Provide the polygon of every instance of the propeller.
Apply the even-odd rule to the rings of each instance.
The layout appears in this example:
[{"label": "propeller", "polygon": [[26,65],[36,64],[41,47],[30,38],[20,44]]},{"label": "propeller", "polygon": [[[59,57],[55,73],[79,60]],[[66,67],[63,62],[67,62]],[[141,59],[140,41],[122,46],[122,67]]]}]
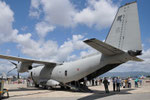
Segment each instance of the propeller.
[{"label": "propeller", "polygon": [[[7,74],[16,69],[17,69],[17,64],[18,66],[19,62],[18,60],[18,64],[15,63],[10,61],[10,64],[11,62],[14,66],[15,64],[15,68],[14,68],[7,72]],[[19,80],[20,77],[19,73],[18,71],[17,77]]]},{"label": "propeller", "polygon": [[16,69],[16,67],[7,72],[8,73],[9,73],[14,70]]}]

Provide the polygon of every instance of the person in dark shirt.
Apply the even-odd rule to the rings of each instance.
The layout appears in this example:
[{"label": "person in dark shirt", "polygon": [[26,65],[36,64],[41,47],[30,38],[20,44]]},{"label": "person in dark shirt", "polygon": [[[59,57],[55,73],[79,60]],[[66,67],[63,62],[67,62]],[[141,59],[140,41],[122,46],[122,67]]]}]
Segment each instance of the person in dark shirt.
[{"label": "person in dark shirt", "polygon": [[105,77],[103,82],[106,94],[107,93],[109,93],[109,91],[108,87],[109,83],[106,77]]},{"label": "person in dark shirt", "polygon": [[115,93],[116,89],[116,78],[114,76],[112,81],[113,83],[113,90]]},{"label": "person in dark shirt", "polygon": [[120,88],[121,80],[118,76],[116,80],[117,84],[117,91],[120,92]]}]

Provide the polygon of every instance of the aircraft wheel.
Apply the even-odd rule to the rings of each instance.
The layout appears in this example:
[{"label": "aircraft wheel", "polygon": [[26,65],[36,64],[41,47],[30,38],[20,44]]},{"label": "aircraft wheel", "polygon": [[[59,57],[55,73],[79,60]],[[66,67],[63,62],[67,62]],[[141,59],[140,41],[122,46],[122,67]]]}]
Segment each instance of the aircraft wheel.
[{"label": "aircraft wheel", "polygon": [[35,88],[36,86],[38,89],[39,85],[40,84],[35,84]]},{"label": "aircraft wheel", "polygon": [[47,89],[47,86],[42,86],[43,89]]},{"label": "aircraft wheel", "polygon": [[66,87],[67,91],[68,90],[72,89],[70,87]]},{"label": "aircraft wheel", "polygon": [[52,90],[53,88],[54,87],[50,86],[49,85],[48,90]]},{"label": "aircraft wheel", "polygon": [[65,87],[63,86],[61,86],[61,89],[65,89]]}]

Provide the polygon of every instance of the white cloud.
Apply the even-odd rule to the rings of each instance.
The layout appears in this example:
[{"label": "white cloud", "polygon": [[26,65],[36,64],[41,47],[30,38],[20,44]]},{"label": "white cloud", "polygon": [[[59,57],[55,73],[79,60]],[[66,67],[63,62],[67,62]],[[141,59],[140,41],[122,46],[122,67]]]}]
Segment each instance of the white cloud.
[{"label": "white cloud", "polygon": [[55,28],[56,27],[48,24],[49,23],[43,22],[39,22],[41,23],[37,23],[35,27],[36,30],[38,35],[40,36],[38,37],[44,38],[47,34],[49,32],[53,31]]},{"label": "white cloud", "polygon": [[15,14],[13,12],[8,5],[5,4],[7,3],[0,1],[0,43],[5,42],[12,41],[14,39],[18,32],[18,30],[12,28],[12,24],[14,20],[13,15]]},{"label": "white cloud", "polygon": [[[31,5],[32,5],[30,9],[31,9],[29,12],[29,16],[37,18],[39,18],[41,11],[39,8],[40,4],[40,0],[31,0]],[[36,10],[37,9],[39,10]]]},{"label": "white cloud", "polygon": [[94,26],[101,29],[106,27],[110,25],[113,20],[114,17],[118,7],[118,5],[116,5],[110,0],[88,0],[88,4],[87,7],[80,10],[78,8],[78,10],[76,9],[74,4],[72,4],[70,0],[42,0],[40,1],[32,0],[31,4],[31,8],[33,9],[29,10],[33,13],[33,16],[41,14],[41,11],[43,11],[44,15],[44,20],[48,22],[49,24],[53,25],[57,25],[67,27],[73,27],[77,25],[78,24],[82,24],[86,25],[90,27]]},{"label": "white cloud", "polygon": [[83,50],[88,48],[88,47],[84,42],[83,44],[84,36],[80,35],[73,35],[71,41],[69,38],[68,41],[64,42],[65,43],[61,45],[58,51],[58,56],[60,61],[63,61],[65,57],[65,61],[67,57],[68,60],[69,58],[68,57],[72,55],[70,54],[76,50]]},{"label": "white cloud", "polygon": [[16,41],[18,41],[16,42],[20,44],[17,46],[21,49],[22,53],[23,53],[33,58],[39,59],[40,58],[45,60],[54,61],[65,61],[71,59],[73,59],[72,52],[74,52],[76,50],[83,50],[88,48],[88,46],[82,42],[84,39],[85,38],[81,35],[73,35],[72,39],[69,39],[62,44],[63,45],[58,46],[57,42],[49,40],[47,41],[35,41],[31,39],[31,35],[29,32],[28,34],[20,35],[18,35],[18,37]]},{"label": "white cloud", "polygon": [[90,27],[92,26],[96,26],[97,28],[101,28],[108,27],[112,22],[117,11],[118,7],[117,5],[113,4],[114,3],[110,0],[89,0],[88,5],[89,6],[78,13],[76,14],[75,19],[74,17],[76,23],[79,23],[84,24]]},{"label": "white cloud", "polygon": [[41,4],[43,5],[43,10],[45,14],[45,20],[52,24],[57,25],[65,26],[68,27],[74,25],[73,17],[74,17],[76,12],[72,3],[68,0],[41,0]]},{"label": "white cloud", "polygon": [[121,72],[132,71],[142,71],[149,72],[150,70],[150,49],[148,49],[142,52],[144,53],[140,56],[138,57],[144,60],[143,62],[134,62],[132,61],[131,63],[131,61],[127,63],[123,64],[116,68],[111,71],[116,71],[120,72],[121,70]]},{"label": "white cloud", "polygon": [[86,57],[87,56],[95,53],[98,52],[98,51],[90,47],[89,48],[87,51],[81,51],[80,54],[81,57]]}]

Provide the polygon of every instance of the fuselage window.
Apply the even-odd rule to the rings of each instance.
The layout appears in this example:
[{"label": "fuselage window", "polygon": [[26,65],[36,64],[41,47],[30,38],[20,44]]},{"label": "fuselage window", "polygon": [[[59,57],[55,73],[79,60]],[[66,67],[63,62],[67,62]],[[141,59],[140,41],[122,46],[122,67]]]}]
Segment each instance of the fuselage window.
[{"label": "fuselage window", "polygon": [[67,76],[67,70],[65,70],[65,76]]}]

